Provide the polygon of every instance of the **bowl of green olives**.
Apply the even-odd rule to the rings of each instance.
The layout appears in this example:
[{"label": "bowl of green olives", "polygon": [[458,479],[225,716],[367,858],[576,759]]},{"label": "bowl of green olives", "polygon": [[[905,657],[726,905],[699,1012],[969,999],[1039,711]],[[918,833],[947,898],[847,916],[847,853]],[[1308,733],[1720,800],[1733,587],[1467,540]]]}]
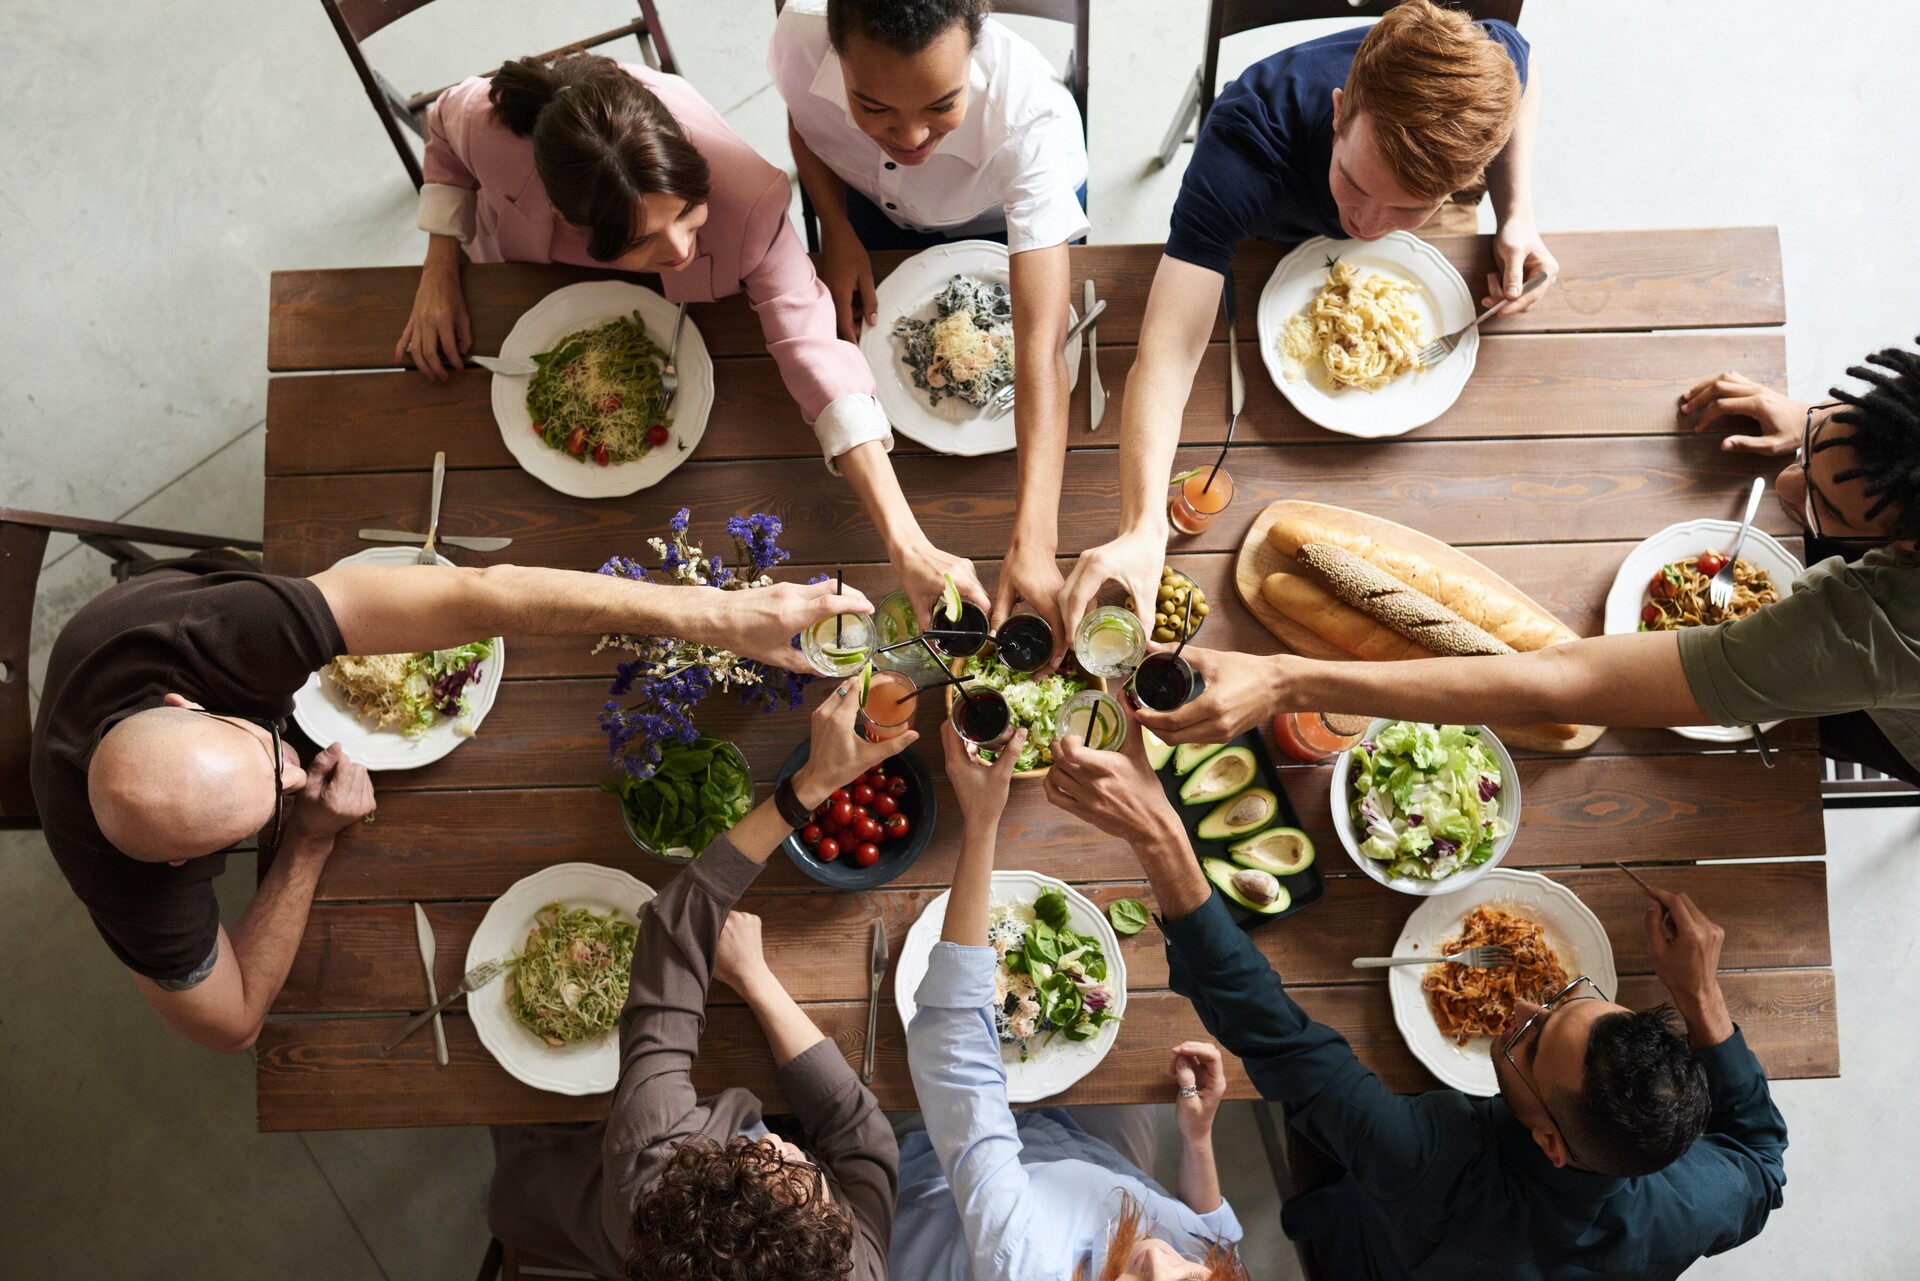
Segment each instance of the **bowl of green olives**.
[{"label": "bowl of green olives", "polygon": [[[1205,593],[1191,577],[1169,565],[1162,568],[1151,618],[1137,608],[1132,597],[1128,596],[1126,606],[1149,624],[1151,640],[1161,643],[1174,643],[1199,630],[1209,611]],[[1191,624],[1183,635],[1182,624],[1186,620],[1189,600],[1191,604]]]}]

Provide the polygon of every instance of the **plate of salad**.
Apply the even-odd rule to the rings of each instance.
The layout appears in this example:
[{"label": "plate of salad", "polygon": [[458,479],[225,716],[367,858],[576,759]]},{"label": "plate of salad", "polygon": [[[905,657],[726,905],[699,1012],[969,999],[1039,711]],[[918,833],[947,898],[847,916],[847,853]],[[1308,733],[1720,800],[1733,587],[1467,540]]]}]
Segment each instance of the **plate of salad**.
[{"label": "plate of salad", "polygon": [[1515,837],[1521,810],[1520,782],[1511,755],[1486,727],[1381,720],[1374,720],[1361,742],[1336,759],[1331,781],[1331,810],[1336,830],[1352,859],[1369,877],[1397,891],[1422,897],[1451,893],[1472,884],[1501,861]]},{"label": "plate of salad", "polygon": [[469,970],[488,960],[512,959],[504,976],[467,996],[467,1009],[481,1043],[510,1075],[535,1088],[568,1095],[591,1095],[613,1090],[619,1074],[617,1019],[627,997],[639,910],[655,895],[651,886],[620,870],[586,863],[553,864],[515,883],[491,905],[473,934],[463,966]]},{"label": "plate of salad", "polygon": [[[1117,1040],[1127,1001],[1125,964],[1114,928],[1102,910],[1061,880],[1029,871],[995,871],[992,876],[989,937],[997,957],[992,1011],[1006,1072],[1010,1103],[1036,1102],[1067,1090],[1099,1064]],[[910,1026],[917,1008],[916,995],[943,926],[950,894],[944,893],[930,903],[906,935],[895,974],[895,1002],[903,1023]]]},{"label": "plate of salad", "polygon": [[[312,675],[294,698],[293,719],[316,744],[341,743],[351,759],[374,771],[417,768],[442,759],[479,730],[496,697],[504,669],[504,640],[495,637],[478,639],[450,649],[406,654],[340,656]],[[405,547],[368,548],[335,564],[414,565],[417,551]]]},{"label": "plate of salad", "polygon": [[624,774],[601,785],[620,800],[623,825],[636,845],[664,862],[685,863],[697,857],[716,837],[732,828],[754,805],[753,781],[747,762],[734,743],[704,733],[690,743],[668,742],[661,745],[661,759],[652,776],[642,779]]},{"label": "plate of salad", "polygon": [[[1017,724],[1026,728],[1029,734],[1015,763],[1015,778],[1042,779],[1051,768],[1056,711],[1084,688],[1106,689],[1106,681],[1075,670],[1030,675],[1013,670],[994,653],[988,652],[954,662],[953,672],[979,685],[1002,692]],[[949,714],[960,695],[958,686],[948,686],[947,703]],[[978,755],[989,764],[997,758],[997,753],[983,750]]]}]

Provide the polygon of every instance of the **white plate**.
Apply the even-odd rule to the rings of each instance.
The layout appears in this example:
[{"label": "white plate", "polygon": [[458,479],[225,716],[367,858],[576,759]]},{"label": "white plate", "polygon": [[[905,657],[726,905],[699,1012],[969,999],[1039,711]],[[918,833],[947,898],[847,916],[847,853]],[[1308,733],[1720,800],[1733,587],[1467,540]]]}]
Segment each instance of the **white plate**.
[{"label": "white plate", "polygon": [[[659,483],[691,455],[704,435],[714,398],[712,361],[697,326],[688,318],[682,331],[676,363],[680,390],[672,412],[672,439],[636,461],[601,467],[548,446],[533,430],[525,399],[531,376],[493,375],[492,406],[504,442],[525,471],[556,490],[578,498],[620,497]],[[563,287],[546,296],[518,319],[500,349],[502,357],[529,360],[556,347],[568,335],[639,312],[653,341],[665,352],[670,344],[677,307],[650,289],[622,281],[592,281]]]},{"label": "white plate", "polygon": [[[1460,933],[1466,915],[1483,904],[1497,904],[1540,924],[1569,979],[1584,974],[1593,979],[1608,1000],[1616,998],[1618,985],[1610,942],[1598,919],[1570,889],[1540,874],[1503,868],[1486,874],[1471,893],[1427,900],[1411,914],[1392,952],[1395,957],[1439,953],[1441,942]],[[1491,1055],[1491,1038],[1475,1037],[1462,1047],[1440,1031],[1420,984],[1426,967],[1406,966],[1389,970],[1390,997],[1396,1023],[1411,1052],[1445,1085],[1485,1098],[1499,1092]]]},{"label": "white plate", "polygon": [[[616,1030],[586,1043],[553,1047],[517,1019],[507,1005],[507,992],[513,977],[511,971],[467,997],[467,1010],[481,1042],[510,1075],[535,1088],[566,1095],[589,1095],[610,1092],[617,1082],[620,1060]],[[656,894],[652,887],[620,870],[578,862],[553,865],[516,882],[490,906],[473,935],[463,966],[467,971],[488,960],[510,957],[523,947],[537,913],[551,902],[605,913],[617,911],[632,918]]]},{"label": "white plate", "polygon": [[[1022,1062],[1015,1046],[1001,1046],[1010,1103],[1036,1102],[1068,1089],[1096,1067],[1116,1042],[1122,1022],[1110,1021],[1089,1041],[1076,1043],[1057,1036]],[[1114,1010],[1124,1016],[1127,1000],[1125,963],[1115,934],[1103,911],[1070,886],[1055,878],[1028,871],[993,871],[991,904],[1030,903],[1049,888],[1065,894],[1074,930],[1098,938],[1108,963],[1108,985],[1114,996]],[[915,995],[927,971],[932,946],[940,939],[950,891],[930,902],[906,936],[895,971],[895,1001],[903,1026],[910,1027],[917,1008]]]},{"label": "white plate", "polygon": [[[455,731],[456,720],[444,716],[422,735],[412,738],[397,730],[373,728],[348,704],[338,686],[316,671],[295,695],[293,718],[305,735],[322,747],[338,741],[352,760],[373,771],[413,769],[440,760],[467,740]],[[477,732],[495,700],[504,670],[504,641],[495,636],[492,655],[481,663],[479,677],[467,687],[468,723]],[[409,566],[415,564],[417,550],[406,547],[374,547],[343,558],[336,565],[365,564]],[[440,565],[452,565],[452,561],[440,556]]]},{"label": "white plate", "polygon": [[1478,346],[1478,329],[1468,329],[1453,354],[1432,368],[1404,375],[1377,391],[1333,390],[1311,370],[1299,382],[1286,379],[1278,342],[1288,320],[1303,310],[1326,283],[1326,258],[1337,257],[1357,268],[1419,287],[1409,298],[1422,322],[1423,343],[1432,341],[1474,320],[1474,296],[1456,269],[1436,248],[1407,232],[1395,231],[1377,241],[1333,240],[1320,236],[1302,243],[1280,261],[1261,294],[1256,315],[1261,355],[1276,386],[1306,418],[1329,430],[1367,439],[1400,435],[1433,421],[1453,405],[1474,368]]},{"label": "white plate", "polygon": [[[1638,544],[1626,557],[1605,602],[1604,627],[1605,634],[1636,633],[1647,598],[1646,589],[1653,575],[1665,564],[1694,557],[1709,549],[1725,551],[1731,545],[1740,525],[1734,521],[1714,519],[1699,519],[1674,524]],[[1773,537],[1756,528],[1750,531],[1740,557],[1768,572],[1781,599],[1791,594],[1793,581],[1804,571],[1804,566]],[[1676,734],[1699,741],[1730,744],[1748,741],[1752,735],[1746,726],[1671,727]],[[1772,729],[1778,721],[1761,725],[1763,732]]]},{"label": "white plate", "polygon": [[[875,375],[879,401],[893,426],[911,439],[948,455],[974,456],[1013,450],[1016,445],[1014,410],[995,418],[955,396],[944,399],[938,407],[930,406],[926,393],[916,387],[903,355],[903,341],[892,333],[896,322],[903,317],[934,319],[933,299],[954,275],[965,275],[1010,287],[1009,250],[999,243],[968,240],[932,247],[898,265],[877,287],[876,310],[880,320],[862,333],[860,347]],[[1081,338],[1075,337],[1066,349],[1070,389],[1077,384]],[[1070,304],[1069,324],[1078,316]]]},{"label": "white plate", "polygon": [[[1379,862],[1360,853],[1361,838],[1355,829],[1350,811],[1349,782],[1352,748],[1336,757],[1330,780],[1330,808],[1337,835],[1353,862],[1371,879],[1398,892],[1425,897],[1451,895],[1478,882],[1500,864],[1519,833],[1522,811],[1521,785],[1515,763],[1508,750],[1491,730],[1481,725],[1481,737],[1501,769],[1502,784],[1500,793],[1501,817],[1509,824],[1507,834],[1496,842],[1492,855],[1483,863],[1437,881],[1387,875]],[[1393,721],[1377,717],[1365,732],[1368,741]]]}]

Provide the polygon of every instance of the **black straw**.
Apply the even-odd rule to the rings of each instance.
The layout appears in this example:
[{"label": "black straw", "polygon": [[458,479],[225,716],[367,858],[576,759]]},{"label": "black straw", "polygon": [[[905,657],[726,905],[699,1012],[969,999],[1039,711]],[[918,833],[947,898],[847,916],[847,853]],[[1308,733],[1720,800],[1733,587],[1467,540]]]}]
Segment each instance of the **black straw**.
[{"label": "black straw", "polygon": [[1179,644],[1173,652],[1173,656],[1177,658],[1193,635],[1192,620],[1192,611],[1193,605],[1192,594],[1190,590],[1186,602],[1186,607],[1182,630],[1183,634]]},{"label": "black straw", "polygon": [[1230,421],[1228,432],[1219,455],[1216,460],[1203,487],[1203,494],[1207,492],[1217,473],[1223,463],[1235,429],[1237,425],[1237,414]]},{"label": "black straw", "polygon": [[[843,615],[837,613],[835,617],[836,626],[835,637],[836,648],[843,644],[842,635]],[[844,595],[844,568],[836,571],[836,594]]]},{"label": "black straw", "polygon": [[1090,701],[1086,709],[1086,727],[1082,737],[1086,744],[1091,748],[1091,734],[1096,709],[1094,703]]}]

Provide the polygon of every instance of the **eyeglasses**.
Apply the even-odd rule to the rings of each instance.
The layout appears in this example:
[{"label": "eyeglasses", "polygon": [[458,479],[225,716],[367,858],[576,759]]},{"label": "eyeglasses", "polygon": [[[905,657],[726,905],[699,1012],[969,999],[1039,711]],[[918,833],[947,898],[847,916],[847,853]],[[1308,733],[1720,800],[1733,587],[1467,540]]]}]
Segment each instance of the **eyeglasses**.
[{"label": "eyeglasses", "polygon": [[[1592,978],[1582,975],[1573,979],[1541,1005],[1502,1045],[1501,1053],[1515,1073],[1535,1096],[1548,1118],[1559,1132],[1571,1161],[1578,1164],[1580,1160],[1567,1136],[1567,1130],[1553,1115],[1544,1097],[1513,1057],[1512,1050],[1537,1026],[1543,1034],[1545,1019],[1564,1003],[1582,999],[1607,1000]],[[1585,984],[1591,991],[1574,996],[1576,989]]]},{"label": "eyeglasses", "polygon": [[[1836,507],[1818,488],[1813,479],[1811,460],[1815,447],[1814,414],[1818,411],[1840,408],[1841,401],[1808,406],[1799,458],[1807,491],[1804,514],[1805,522],[1815,537],[1838,546],[1854,548],[1869,548],[1879,546],[1889,541],[1886,536],[1863,535],[1829,535],[1821,527],[1820,513],[1823,505],[1830,511],[1837,511]],[[1823,418],[1821,424],[1822,431],[1831,418]]]},{"label": "eyeglasses", "polygon": [[271,741],[271,753],[274,775],[274,808],[270,840],[257,844],[261,853],[270,854],[276,851],[282,837],[285,800],[284,783],[284,762],[285,754],[281,732],[277,721],[243,716],[230,716],[196,708],[191,710],[215,720],[229,724],[239,721],[259,727],[269,734]]}]

